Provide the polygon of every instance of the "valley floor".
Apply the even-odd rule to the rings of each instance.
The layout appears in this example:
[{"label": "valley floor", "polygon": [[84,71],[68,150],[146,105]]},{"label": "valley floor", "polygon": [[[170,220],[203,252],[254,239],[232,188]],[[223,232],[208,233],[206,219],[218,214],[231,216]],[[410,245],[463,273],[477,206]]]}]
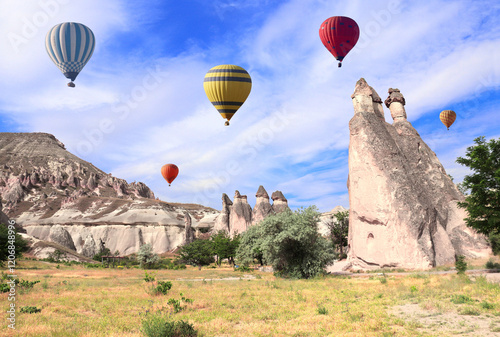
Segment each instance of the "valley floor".
[{"label": "valley floor", "polygon": [[[16,296],[16,333],[7,328],[7,313],[9,302],[6,293],[0,294],[1,321],[0,336],[49,336],[74,337],[145,336],[141,330],[143,321],[148,320],[157,312],[177,321],[184,320],[192,324],[201,336],[444,336],[498,336],[500,332],[500,285],[491,282],[483,275],[458,276],[454,273],[445,274],[411,273],[400,275],[393,273],[370,273],[364,277],[344,276],[328,276],[307,280],[289,280],[277,278],[271,274],[257,271],[240,272],[228,267],[178,270],[155,270],[146,272],[155,278],[155,282],[146,282],[144,269],[87,269],[80,265],[67,266],[38,261],[20,260],[16,271],[19,279],[39,282],[31,290],[19,287]],[[166,295],[152,295],[151,288],[158,281],[171,281],[173,286]],[[42,310],[38,313],[20,313],[20,307],[33,306]],[[169,299],[179,300],[181,310],[175,314]],[[192,303],[181,299],[193,299]]]}]

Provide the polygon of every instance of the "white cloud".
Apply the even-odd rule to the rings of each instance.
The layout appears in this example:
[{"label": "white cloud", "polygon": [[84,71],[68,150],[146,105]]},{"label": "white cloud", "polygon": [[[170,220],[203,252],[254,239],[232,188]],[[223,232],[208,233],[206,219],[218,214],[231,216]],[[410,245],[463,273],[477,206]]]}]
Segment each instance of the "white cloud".
[{"label": "white cloud", "polygon": [[[149,13],[162,2],[149,6],[134,5],[123,1],[76,1],[63,5],[64,0],[51,0],[60,2],[60,8],[16,54],[6,36],[0,40],[0,72],[0,77],[10,79],[1,83],[0,111],[17,122],[24,131],[43,131],[52,133],[67,145],[69,150],[115,176],[147,183],[161,199],[179,202],[199,202],[220,209],[220,195],[225,192],[231,197],[236,189],[248,195],[251,205],[258,187],[261,183],[269,192],[280,189],[294,206],[315,204],[324,212],[339,204],[348,207],[346,184],[347,172],[348,123],[353,114],[350,96],[358,79],[364,76],[384,100],[388,87],[399,87],[406,98],[409,119],[415,124],[444,107],[473,97],[480,100],[484,92],[499,89],[499,30],[490,13],[483,10],[484,3],[469,1],[456,2],[408,3],[385,1],[339,3],[330,1],[290,1],[272,9],[263,23],[241,32],[238,52],[224,46],[209,45],[193,47],[177,55],[160,55],[152,42],[162,37],[147,37],[143,44],[149,50],[125,49],[126,40],[114,41],[116,35],[123,39],[129,31],[141,37],[143,26],[154,24],[159,13]],[[75,89],[66,88],[64,78],[46,55],[43,43],[46,31],[55,24],[64,21],[77,21],[86,23],[100,39],[93,57],[77,80]],[[219,58],[225,63],[233,62],[244,65],[253,77],[253,89],[248,99],[227,128],[203,93],[203,77]],[[421,122],[422,136],[456,180],[464,174],[453,161],[478,134],[492,135],[499,125],[493,108],[480,101],[475,107],[482,115],[471,123],[458,119],[453,127],[462,137],[450,137],[451,133],[436,133],[437,125]],[[318,31],[322,20],[337,14],[356,18],[362,32],[359,44],[348,56],[341,69],[319,40]],[[31,18],[41,10],[39,3],[19,1],[0,4],[0,31],[22,33],[23,17]],[[222,16],[264,9],[268,2],[219,1],[214,4]],[[181,173],[170,188],[158,172],[164,163],[176,163]],[[386,108],[386,120],[390,122],[390,115]]]}]

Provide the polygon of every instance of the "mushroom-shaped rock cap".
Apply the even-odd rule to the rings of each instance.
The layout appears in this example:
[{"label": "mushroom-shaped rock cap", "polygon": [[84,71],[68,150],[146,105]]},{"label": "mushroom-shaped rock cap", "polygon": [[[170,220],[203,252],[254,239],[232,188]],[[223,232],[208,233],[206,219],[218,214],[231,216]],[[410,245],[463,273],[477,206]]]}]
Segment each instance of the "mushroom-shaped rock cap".
[{"label": "mushroom-shaped rock cap", "polygon": [[281,191],[276,191],[272,193],[272,197],[271,197],[273,201],[278,200],[284,201],[287,202],[287,199],[286,199]]},{"label": "mushroom-shaped rock cap", "polygon": [[389,108],[391,103],[396,102],[398,102],[402,104],[403,105],[405,105],[405,100],[399,89],[395,88],[389,88],[388,92],[389,94],[388,98],[384,102],[387,107]]},{"label": "mushroom-shaped rock cap", "polygon": [[256,197],[261,197],[269,199],[269,196],[267,192],[263,186],[261,185],[260,185],[256,194]]},{"label": "mushroom-shaped rock cap", "polygon": [[232,205],[233,204],[229,197],[228,197],[226,193],[223,193],[222,198],[223,204],[230,205]]}]

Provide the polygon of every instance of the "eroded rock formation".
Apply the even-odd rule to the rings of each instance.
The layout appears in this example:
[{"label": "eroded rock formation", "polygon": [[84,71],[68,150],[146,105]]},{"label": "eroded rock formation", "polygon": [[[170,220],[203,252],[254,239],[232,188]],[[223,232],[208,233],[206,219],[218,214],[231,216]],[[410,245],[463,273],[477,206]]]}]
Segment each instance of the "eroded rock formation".
[{"label": "eroded rock formation", "polygon": [[252,212],[252,224],[255,224],[259,222],[269,215],[274,214],[273,208],[270,203],[269,196],[267,192],[261,184],[256,194],[256,203]]},{"label": "eroded rock formation", "polygon": [[256,194],[256,203],[253,210],[247,201],[246,195],[241,195],[239,191],[235,191],[234,203],[230,200],[228,196],[224,193],[222,197],[222,210],[215,220],[215,224],[213,228],[213,233],[223,229],[228,232],[232,237],[238,233],[242,233],[247,230],[249,226],[257,224],[267,216],[282,212],[286,209],[289,209],[286,199],[281,191],[277,191],[272,194],[273,204],[272,206],[269,201],[269,195],[261,184]]},{"label": "eroded rock formation", "polygon": [[362,269],[388,267],[398,267],[416,269],[427,269],[432,267],[454,262],[456,255],[461,254],[471,257],[487,256],[491,252],[484,238],[466,227],[463,219],[466,215],[464,210],[457,208],[456,203],[464,198],[446,173],[435,154],[424,142],[406,118],[405,99],[398,89],[389,89],[389,96],[385,102],[394,120],[392,125],[385,122],[381,99],[373,88],[368,85],[363,78],[357,82],[352,98],[355,113],[349,124],[350,131],[348,184],[350,209],[349,250],[348,259],[352,267]]},{"label": "eroded rock formation", "polygon": [[[152,191],[144,183],[129,183],[104,172],[93,165],[75,156],[66,150],[63,144],[52,135],[44,133],[0,133],[0,198],[4,203],[4,212],[32,237],[52,243],[51,240],[91,257],[95,251],[101,251],[102,242],[113,254],[117,251],[125,255],[137,252],[141,244],[150,243],[156,253],[163,253],[174,249],[185,242],[186,238],[191,237],[193,232],[211,228],[218,211],[201,205],[168,203],[155,199]],[[191,219],[191,233],[186,233],[185,212],[188,212]]]}]

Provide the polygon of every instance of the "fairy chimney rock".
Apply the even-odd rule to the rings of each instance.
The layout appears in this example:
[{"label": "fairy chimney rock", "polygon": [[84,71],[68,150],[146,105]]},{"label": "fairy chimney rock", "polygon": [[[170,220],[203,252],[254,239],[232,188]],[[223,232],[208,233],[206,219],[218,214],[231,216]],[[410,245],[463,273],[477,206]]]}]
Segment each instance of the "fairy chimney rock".
[{"label": "fairy chimney rock", "polygon": [[222,230],[227,231],[225,232],[230,233],[229,222],[230,217],[230,213],[233,204],[229,197],[228,197],[226,193],[223,193],[222,198],[222,209],[220,214],[216,217],[213,229],[212,230],[213,233],[216,233]]},{"label": "fairy chimney rock", "polygon": [[236,189],[234,198],[234,202],[231,209],[229,217],[229,233],[231,237],[239,233],[243,233],[251,225],[252,219],[252,207],[248,204],[246,195],[241,195]]},{"label": "fairy chimney rock", "polygon": [[281,191],[275,191],[274,193],[273,191],[271,198],[273,202],[272,208],[275,213],[280,213],[290,208],[288,206],[287,199],[286,199]]},{"label": "fairy chimney rock", "polygon": [[273,214],[273,210],[269,200],[269,196],[267,192],[262,185],[260,185],[256,194],[256,203],[253,210],[252,215],[252,224],[256,224],[263,220],[266,216]]},{"label": "fairy chimney rock", "polygon": [[405,103],[405,100],[399,89],[388,88],[389,97],[385,100],[385,105],[390,109],[391,115],[394,121],[401,119],[406,120],[407,118],[406,112],[404,107]]},{"label": "fairy chimney rock", "polygon": [[398,89],[389,89],[389,96],[384,103],[390,108],[394,122],[393,126],[387,123],[376,114],[373,106],[380,103],[373,101],[374,91],[363,78],[357,82],[352,98],[355,113],[349,124],[350,133],[348,186],[350,211],[349,216],[349,247],[348,260],[352,269],[367,269],[387,267],[395,267],[413,269],[425,269],[454,262],[456,255],[464,254],[470,257],[485,257],[491,252],[483,237],[467,228],[463,220],[465,214],[463,210],[456,207],[457,201],[462,201],[463,197],[446,173],[433,151],[426,145],[412,125],[406,119],[404,108],[405,99]]},{"label": "fairy chimney rock", "polygon": [[385,121],[384,113],[382,105],[382,100],[376,91],[370,86],[368,84],[364,78],[361,78],[356,84],[354,93],[351,96],[353,102],[354,108],[355,113],[362,112],[372,112],[381,119]]}]

